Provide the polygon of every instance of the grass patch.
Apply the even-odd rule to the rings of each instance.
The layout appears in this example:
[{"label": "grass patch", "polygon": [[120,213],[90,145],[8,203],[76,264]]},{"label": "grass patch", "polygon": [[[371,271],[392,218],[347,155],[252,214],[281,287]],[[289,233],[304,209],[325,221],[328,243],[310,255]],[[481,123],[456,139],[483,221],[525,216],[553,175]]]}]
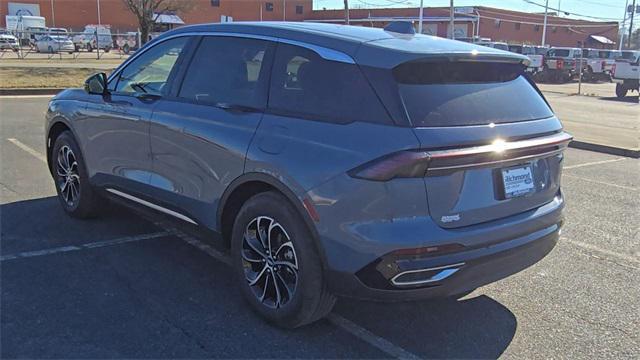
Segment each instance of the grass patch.
[{"label": "grass patch", "polygon": [[82,87],[86,78],[90,75],[104,70],[88,68],[63,68],[41,67],[31,67],[25,68],[0,67],[0,88],[6,89],[11,88],[59,88]]}]

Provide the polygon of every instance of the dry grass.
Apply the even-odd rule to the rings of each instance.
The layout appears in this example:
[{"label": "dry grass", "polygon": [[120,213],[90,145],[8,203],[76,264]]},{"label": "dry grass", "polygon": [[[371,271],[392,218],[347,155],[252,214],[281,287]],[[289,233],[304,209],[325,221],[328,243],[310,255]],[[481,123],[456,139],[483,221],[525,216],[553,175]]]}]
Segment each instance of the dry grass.
[{"label": "dry grass", "polygon": [[80,87],[82,86],[86,78],[90,75],[104,70],[88,68],[66,68],[44,67],[31,67],[27,68],[11,67],[0,67],[0,88],[6,89],[9,88],[57,88]]}]

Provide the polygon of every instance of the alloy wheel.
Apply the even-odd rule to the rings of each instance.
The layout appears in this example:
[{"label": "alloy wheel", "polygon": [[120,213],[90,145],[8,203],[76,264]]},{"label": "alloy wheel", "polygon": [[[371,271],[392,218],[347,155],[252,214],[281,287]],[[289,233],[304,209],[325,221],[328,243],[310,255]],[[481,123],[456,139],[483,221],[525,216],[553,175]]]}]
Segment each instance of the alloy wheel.
[{"label": "alloy wheel", "polygon": [[58,152],[56,166],[56,173],[58,178],[57,182],[61,198],[65,201],[68,206],[73,206],[78,202],[80,187],[80,178],[78,170],[78,163],[75,155],[68,145],[63,145]]},{"label": "alloy wheel", "polygon": [[259,302],[270,308],[277,309],[282,307],[291,301],[294,296],[298,283],[298,276],[299,266],[293,243],[283,226],[270,217],[260,216],[252,220],[246,227],[243,237],[241,252],[243,269],[246,281]]}]

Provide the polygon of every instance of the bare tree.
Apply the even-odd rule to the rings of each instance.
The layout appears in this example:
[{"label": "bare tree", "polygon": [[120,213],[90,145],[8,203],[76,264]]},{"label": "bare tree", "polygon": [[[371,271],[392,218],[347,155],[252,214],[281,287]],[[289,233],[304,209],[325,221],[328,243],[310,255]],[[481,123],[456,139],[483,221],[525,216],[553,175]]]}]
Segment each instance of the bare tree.
[{"label": "bare tree", "polygon": [[193,5],[192,1],[186,0],[122,0],[127,9],[135,15],[138,21],[143,44],[147,42],[150,34],[153,28],[154,20],[154,14],[167,13],[167,12],[174,13],[189,10]]}]

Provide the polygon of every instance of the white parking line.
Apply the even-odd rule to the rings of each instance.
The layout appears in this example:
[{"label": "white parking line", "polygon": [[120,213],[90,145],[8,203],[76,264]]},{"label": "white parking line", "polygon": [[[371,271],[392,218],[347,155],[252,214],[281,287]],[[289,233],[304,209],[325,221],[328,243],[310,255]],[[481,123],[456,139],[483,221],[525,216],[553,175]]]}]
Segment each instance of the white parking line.
[{"label": "white parking line", "polygon": [[640,190],[640,189],[628,186],[612,183],[595,180],[590,179],[578,176],[576,176],[566,174],[561,175],[564,177],[582,180],[588,182],[604,185],[615,187],[627,190],[636,191]]},{"label": "white parking line", "polygon": [[591,251],[599,253],[603,255],[615,258],[619,260],[626,261],[637,265],[640,264],[640,258],[632,255],[629,255],[616,252],[593,245],[563,237],[560,239],[563,241],[582,248]]},{"label": "white parking line", "polygon": [[598,161],[590,162],[579,164],[568,166],[564,166],[563,169],[566,170],[572,169],[589,166],[602,164],[616,162],[628,159],[626,158],[615,158],[617,159],[613,159]]},{"label": "white parking line", "polygon": [[[404,349],[393,344],[387,340],[374,334],[362,327],[350,321],[335,313],[330,313],[327,318],[331,323],[374,347],[390,356],[400,359],[420,359],[420,357],[415,355]],[[162,222],[154,222],[154,224],[164,229],[168,232],[178,237],[184,241],[227,265],[231,265],[231,258],[227,255],[191,236],[190,236],[175,228]]]},{"label": "white parking line", "polygon": [[19,99],[38,98],[51,98],[55,95],[2,95],[4,96],[0,96],[0,99]]},{"label": "white parking line", "polygon": [[7,140],[28,153],[45,163],[47,162],[46,157],[42,154],[36,150],[32,148],[18,140],[14,138],[8,138]]},{"label": "white parking line", "polygon": [[96,248],[116,245],[126,243],[162,237],[170,235],[170,233],[166,231],[146,234],[119,238],[110,240],[88,243],[87,244],[75,245],[25,252],[0,256],[0,261],[17,260],[17,259],[41,256],[65,252],[77,251]]},{"label": "white parking line", "polygon": [[391,356],[398,359],[421,359],[420,357],[402,348],[397,346],[385,339],[374,334],[358,325],[335,313],[330,313],[327,318],[334,325],[350,333],[365,342],[373,346]]}]

